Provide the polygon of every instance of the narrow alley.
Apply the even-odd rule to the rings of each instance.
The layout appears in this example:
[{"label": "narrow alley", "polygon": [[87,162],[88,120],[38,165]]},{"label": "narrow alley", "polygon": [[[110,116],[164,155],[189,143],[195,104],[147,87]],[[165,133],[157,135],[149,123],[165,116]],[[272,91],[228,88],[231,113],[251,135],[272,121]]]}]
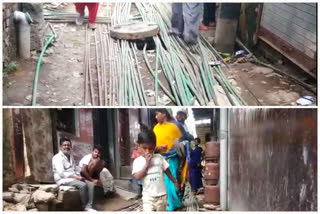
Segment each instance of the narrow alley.
[{"label": "narrow alley", "polygon": [[72,186],[55,184],[52,158],[62,152],[61,139],[68,139],[72,144],[71,154],[76,164],[86,155],[98,148],[106,170],[110,173],[107,191],[96,185],[93,208],[99,211],[142,211],[144,207],[144,180],[142,190],[133,174],[134,162],[143,155],[139,142],[140,133],[147,129],[153,130],[158,140],[157,129],[161,123],[160,112],[166,112],[173,117],[170,124],[176,124],[183,136],[174,147],[187,163],[185,180],[182,179],[184,174],[172,172],[181,185],[179,199],[183,203],[176,211],[317,211],[317,109],[289,109],[241,108],[237,109],[191,108],[174,107],[167,109],[141,108],[75,109],[15,108],[3,110],[3,182],[3,211],[81,211],[79,190]]}]

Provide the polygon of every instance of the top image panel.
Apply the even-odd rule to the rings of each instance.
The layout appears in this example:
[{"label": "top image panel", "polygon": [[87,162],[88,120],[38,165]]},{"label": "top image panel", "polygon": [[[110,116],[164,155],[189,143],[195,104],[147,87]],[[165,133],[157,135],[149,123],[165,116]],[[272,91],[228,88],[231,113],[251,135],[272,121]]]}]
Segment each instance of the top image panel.
[{"label": "top image panel", "polygon": [[113,3],[109,2],[91,3],[2,3],[3,19],[2,40],[3,54],[3,106],[177,106],[282,106],[317,105],[317,3],[311,3],[134,3]]}]

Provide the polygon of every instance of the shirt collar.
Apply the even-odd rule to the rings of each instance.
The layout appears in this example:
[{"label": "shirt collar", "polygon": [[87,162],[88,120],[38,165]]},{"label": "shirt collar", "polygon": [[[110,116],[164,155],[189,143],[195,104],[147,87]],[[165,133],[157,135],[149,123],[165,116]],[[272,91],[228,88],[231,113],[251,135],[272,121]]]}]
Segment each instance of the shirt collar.
[{"label": "shirt collar", "polygon": [[[59,149],[59,154],[64,158],[68,159],[66,155],[60,150]],[[74,159],[73,158],[73,156],[71,153],[70,155],[70,160]]]}]

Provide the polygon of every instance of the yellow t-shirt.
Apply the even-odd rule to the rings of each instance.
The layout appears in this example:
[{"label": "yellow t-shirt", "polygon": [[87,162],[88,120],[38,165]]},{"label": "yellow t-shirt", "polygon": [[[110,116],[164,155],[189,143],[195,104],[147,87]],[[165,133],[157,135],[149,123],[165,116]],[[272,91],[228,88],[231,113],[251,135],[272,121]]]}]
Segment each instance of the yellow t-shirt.
[{"label": "yellow t-shirt", "polygon": [[182,137],[182,135],[179,129],[175,124],[169,122],[165,122],[161,124],[159,123],[155,126],[153,130],[156,136],[156,146],[158,147],[160,146],[167,145],[168,147],[166,152],[168,152],[174,144],[174,140]]}]

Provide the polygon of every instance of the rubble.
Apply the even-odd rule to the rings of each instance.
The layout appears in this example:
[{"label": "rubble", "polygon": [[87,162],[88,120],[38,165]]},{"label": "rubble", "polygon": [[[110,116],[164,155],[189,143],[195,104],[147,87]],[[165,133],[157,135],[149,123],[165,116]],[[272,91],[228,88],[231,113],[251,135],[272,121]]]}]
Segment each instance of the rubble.
[{"label": "rubble", "polygon": [[41,185],[19,184],[13,184],[7,191],[3,193],[3,210],[6,211],[70,211],[77,211],[81,210],[80,196],[79,192],[76,188],[68,186],[59,186],[55,184],[51,185]]},{"label": "rubble", "polygon": [[55,199],[55,195],[54,194],[50,192],[46,192],[42,190],[38,190],[36,191],[32,194],[32,198],[35,203],[43,202],[46,203],[53,201]]},{"label": "rubble", "polygon": [[8,202],[13,203],[14,201],[14,193],[12,192],[3,192],[3,200]]},{"label": "rubble", "polygon": [[16,211],[27,211],[27,208],[23,205],[20,204],[16,205]]}]

